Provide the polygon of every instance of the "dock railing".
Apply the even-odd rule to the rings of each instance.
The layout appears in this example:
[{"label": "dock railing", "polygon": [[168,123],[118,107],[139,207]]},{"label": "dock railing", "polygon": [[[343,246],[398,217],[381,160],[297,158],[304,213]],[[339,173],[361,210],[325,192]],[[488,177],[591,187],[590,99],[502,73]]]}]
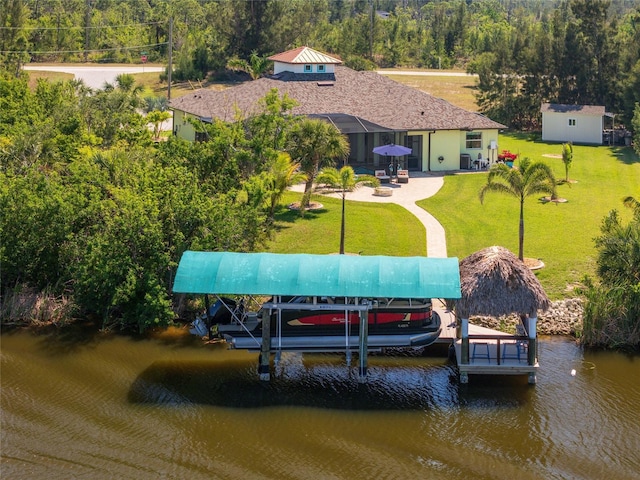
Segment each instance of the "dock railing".
[{"label": "dock railing", "polygon": [[[501,349],[506,345],[515,345],[518,350],[520,347],[526,345],[526,359],[528,365],[535,365],[536,353],[535,338],[530,338],[526,335],[483,334],[470,334],[462,339],[461,352],[461,364],[467,365],[474,362],[473,354],[470,359],[470,347],[480,345],[486,346],[487,350],[487,355],[483,356],[489,364],[493,363],[494,358],[490,351],[491,347],[495,347],[495,363],[500,366],[505,359],[505,352]],[[508,358],[513,358],[511,353]],[[518,351],[518,361],[520,360]]]}]

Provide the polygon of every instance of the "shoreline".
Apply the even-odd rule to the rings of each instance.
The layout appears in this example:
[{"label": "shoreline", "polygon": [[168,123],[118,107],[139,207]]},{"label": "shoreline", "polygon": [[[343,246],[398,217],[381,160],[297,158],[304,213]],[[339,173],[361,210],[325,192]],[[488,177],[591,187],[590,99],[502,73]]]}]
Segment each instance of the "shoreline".
[{"label": "shoreline", "polygon": [[[546,312],[538,311],[537,331],[538,335],[560,335],[576,337],[582,332],[583,312],[583,300],[579,297],[553,301],[550,308]],[[519,323],[519,317],[516,313],[506,316],[495,317],[483,316],[473,316],[468,320],[473,324],[493,329],[510,333],[514,333],[516,325]]]}]

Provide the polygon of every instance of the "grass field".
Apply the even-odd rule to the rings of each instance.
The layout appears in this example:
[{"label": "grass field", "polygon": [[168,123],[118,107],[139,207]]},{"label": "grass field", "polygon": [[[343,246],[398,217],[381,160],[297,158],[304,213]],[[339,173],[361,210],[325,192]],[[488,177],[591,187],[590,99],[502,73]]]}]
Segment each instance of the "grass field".
[{"label": "grass field", "polygon": [[452,104],[470,111],[478,111],[475,96],[477,78],[470,76],[445,76],[447,75],[429,76],[393,75],[387,75],[390,79],[428,93],[436,97],[444,99]]},{"label": "grass field", "polygon": [[[575,146],[569,178],[578,183],[559,185],[558,194],[569,201],[563,204],[544,203],[534,196],[525,200],[525,256],[542,259],[546,266],[536,273],[550,297],[559,298],[571,294],[573,286],[579,283],[585,274],[594,275],[596,253],[593,240],[600,232],[599,228],[603,218],[610,210],[617,209],[625,221],[631,218],[631,211],[622,205],[622,199],[629,194],[640,199],[640,161],[629,148],[611,148],[603,146]],[[418,204],[435,216],[446,228],[448,255],[462,258],[482,248],[493,245],[502,245],[517,253],[518,241],[519,201],[515,198],[497,194],[488,194],[483,205],[478,198],[478,192],[486,180],[486,173],[447,176],[442,190],[434,197],[422,201]],[[532,140],[527,135],[500,135],[500,147],[550,165],[559,180],[565,177],[564,165],[561,159],[546,156],[560,154],[561,145]]]},{"label": "grass field", "polygon": [[[578,183],[560,185],[557,192],[568,202],[561,204],[543,203],[536,197],[528,197],[525,203],[525,256],[542,259],[546,266],[536,273],[548,294],[555,299],[575,295],[573,289],[587,275],[595,275],[595,250],[593,240],[598,234],[603,217],[612,209],[617,209],[626,223],[631,217],[631,212],[622,205],[622,198],[628,195],[640,198],[640,161],[629,148],[611,148],[603,146],[575,146],[570,178]],[[489,194],[481,205],[477,194],[487,178],[486,172],[447,175],[443,188],[433,197],[417,203],[437,218],[444,226],[447,238],[448,255],[463,258],[479,249],[501,244],[517,254],[518,240],[519,203],[517,199],[497,194]],[[409,212],[395,205],[347,201],[346,251],[352,253],[408,256],[425,254],[424,228]],[[302,219],[295,213],[283,208],[277,218],[280,231],[266,249],[280,253],[334,253],[338,251],[340,226],[340,200],[317,196],[324,209],[308,214]],[[545,143],[525,135],[505,134],[500,137],[500,147],[549,164],[559,180],[566,176],[562,160],[548,156],[560,154],[560,145]],[[285,202],[299,201],[300,194],[288,193]]]},{"label": "grass field", "polygon": [[[426,244],[425,229],[421,222],[402,207],[394,204],[385,204],[349,201],[346,207],[345,252],[366,255],[422,256],[426,254]],[[314,196],[312,200],[320,202],[324,208],[307,212],[303,218],[298,212],[282,206],[277,216],[278,235],[267,245],[267,250],[276,253],[303,253],[326,254],[339,253],[341,213],[341,200],[324,196]],[[284,205],[301,200],[302,193],[287,192],[283,201]]]},{"label": "grass field", "polygon": [[69,80],[73,80],[74,75],[69,73],[56,72],[42,71],[32,71],[28,72],[29,78],[28,83],[31,90],[35,89],[38,79],[43,79],[53,83],[57,82],[61,82]]}]

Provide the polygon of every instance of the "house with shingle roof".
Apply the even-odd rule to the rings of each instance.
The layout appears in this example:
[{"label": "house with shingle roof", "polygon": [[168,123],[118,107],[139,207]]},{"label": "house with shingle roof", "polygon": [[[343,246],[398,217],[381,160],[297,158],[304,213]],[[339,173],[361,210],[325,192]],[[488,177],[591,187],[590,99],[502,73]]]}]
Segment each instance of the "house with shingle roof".
[{"label": "house with shingle roof", "polygon": [[612,114],[606,112],[604,106],[586,105],[577,105],[542,103],[541,107],[542,119],[542,140],[554,142],[568,142],[584,144],[594,144],[601,145],[603,141],[603,136],[605,117],[612,117]]},{"label": "house with shingle roof", "polygon": [[197,140],[196,132],[189,119],[210,123],[215,119],[231,122],[235,121],[237,110],[247,117],[261,112],[260,101],[274,88],[298,102],[291,113],[322,119],[333,124],[348,136],[350,144],[349,164],[354,167],[370,171],[387,167],[390,159],[373,153],[373,147],[393,143],[410,147],[413,153],[401,159],[404,168],[414,171],[446,171],[472,167],[467,158],[490,157],[497,147],[499,130],[507,127],[480,114],[466,110],[429,94],[399,83],[372,71],[355,71],[342,65],[341,60],[306,47],[302,47],[269,57],[274,63],[274,74],[220,91],[201,89],[171,101],[170,106],[174,113],[174,134],[191,141]]}]

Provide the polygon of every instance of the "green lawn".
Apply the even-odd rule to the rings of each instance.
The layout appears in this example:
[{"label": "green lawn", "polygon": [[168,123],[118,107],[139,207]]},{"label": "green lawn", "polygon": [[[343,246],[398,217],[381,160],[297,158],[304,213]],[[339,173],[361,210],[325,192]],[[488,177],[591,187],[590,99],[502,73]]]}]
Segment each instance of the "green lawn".
[{"label": "green lawn", "polygon": [[[577,183],[558,186],[559,195],[569,201],[563,204],[540,203],[536,197],[529,197],[525,203],[525,256],[542,259],[546,267],[536,273],[550,297],[557,298],[572,295],[571,287],[580,282],[585,274],[593,275],[595,271],[595,252],[593,238],[598,235],[602,218],[612,209],[617,209],[626,223],[631,217],[630,211],[622,205],[622,198],[628,195],[640,198],[640,161],[629,148],[616,148],[589,146],[575,146],[570,175]],[[477,193],[486,181],[486,173],[446,175],[444,186],[436,196],[418,203],[432,214],[446,227],[448,255],[462,258],[486,246],[503,245],[517,254],[518,242],[518,199],[490,193],[481,205]],[[426,254],[424,228],[413,215],[397,205],[360,202],[347,202],[346,252],[368,255],[386,255],[409,256]],[[339,251],[340,215],[341,201],[319,195],[315,199],[325,205],[322,210],[308,213],[304,218],[282,207],[277,217],[279,231],[266,250],[281,253],[335,253]],[[548,163],[559,179],[564,178],[564,166],[561,159],[542,156],[560,154],[561,145],[535,141],[526,135],[500,135],[500,147]],[[301,194],[287,193],[284,203],[300,200]]]},{"label": "green lawn", "polygon": [[[566,204],[540,203],[536,197],[529,197],[525,203],[525,256],[542,259],[546,266],[536,273],[551,298],[560,298],[571,294],[571,287],[580,281],[585,274],[595,275],[595,251],[593,238],[597,236],[602,219],[610,210],[617,209],[626,221],[631,217],[630,211],[622,205],[622,199],[629,194],[640,198],[640,160],[627,148],[611,148],[603,146],[574,146],[574,159],[568,176],[578,183],[559,185],[558,190],[559,196],[568,199]],[[483,205],[479,202],[478,191],[486,181],[486,173],[446,176],[443,189],[434,197],[418,203],[433,215],[446,227],[448,254],[462,258],[482,248],[493,245],[503,245],[518,254],[518,199],[497,194],[488,194]],[[560,155],[561,145],[536,141],[525,135],[501,135],[499,147],[550,164],[559,180],[565,177],[564,166],[561,159],[545,157],[544,155]]]},{"label": "green lawn", "polygon": [[[536,273],[549,295],[555,299],[571,294],[571,287],[580,281],[585,274],[594,275],[595,253],[593,238],[598,235],[602,218],[612,209],[618,209],[625,221],[631,217],[630,212],[622,206],[622,198],[628,195],[640,198],[640,162],[629,148],[611,148],[603,146],[575,146],[570,176],[579,183],[559,186],[559,195],[569,200],[566,204],[543,204],[533,197],[527,199],[525,206],[525,256],[543,259],[546,267]],[[490,193],[482,206],[478,199],[478,191],[486,180],[486,173],[447,176],[442,190],[432,198],[419,203],[446,227],[448,255],[462,258],[484,247],[497,244],[503,245],[517,253],[518,241],[518,204],[517,199]],[[354,253],[408,256],[425,254],[424,228],[410,213],[396,205],[348,202],[347,213],[346,252]],[[283,209],[277,217],[279,232],[266,248],[270,251],[285,253],[334,253],[339,251],[340,215],[340,200],[320,197],[325,208],[300,218],[297,213]],[[395,80],[429,92],[470,110],[476,110],[474,95],[474,77],[438,77],[394,76]],[[544,143],[534,136],[521,134],[502,134],[499,149],[506,149],[550,164],[558,178],[563,179],[565,174],[561,159],[547,157],[543,155],[561,155],[561,145]],[[136,74],[136,80],[148,90],[160,95],[166,92],[166,85],[161,84],[157,73]],[[186,85],[172,87],[172,97],[177,97],[200,85]],[[299,194],[289,193],[284,201],[291,202],[301,199]],[[226,84],[211,84],[208,88],[225,89]],[[39,71],[38,76],[50,74]]]},{"label": "green lawn", "polygon": [[[406,210],[398,205],[348,201],[346,205],[346,221],[345,252],[366,255],[415,256],[426,256],[426,246],[425,229],[421,222]],[[268,244],[267,250],[276,253],[304,253],[323,254],[338,253],[340,242],[341,200],[324,196],[315,196],[311,199],[322,203],[324,208],[307,212],[304,217],[300,217],[299,212],[282,207],[276,217],[278,232],[273,241]],[[302,193],[287,192],[283,201],[284,205],[301,200]]]}]

